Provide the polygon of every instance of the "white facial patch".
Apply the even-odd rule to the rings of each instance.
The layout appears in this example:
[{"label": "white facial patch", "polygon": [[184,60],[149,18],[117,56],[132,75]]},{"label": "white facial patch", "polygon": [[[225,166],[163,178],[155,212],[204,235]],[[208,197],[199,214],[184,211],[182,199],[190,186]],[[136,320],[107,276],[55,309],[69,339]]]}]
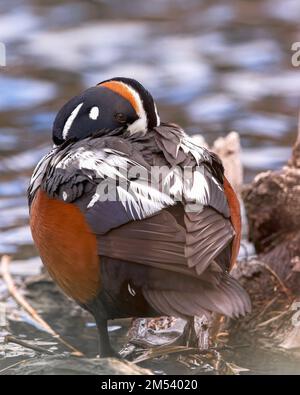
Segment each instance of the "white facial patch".
[{"label": "white facial patch", "polygon": [[131,287],[129,283],[128,284],[128,289],[129,293],[133,296],[137,295],[136,294],[135,290]]},{"label": "white facial patch", "polygon": [[145,123],[144,119],[140,118],[139,119],[132,123],[127,129],[130,133],[132,135],[139,132],[146,132],[147,128],[147,122]]},{"label": "white facial patch", "polygon": [[95,106],[96,107],[93,107],[90,111],[89,115],[90,119],[95,120],[97,120],[100,114],[100,112],[99,107]]},{"label": "white facial patch", "polygon": [[84,103],[82,102],[74,109],[69,117],[66,122],[64,127],[62,135],[64,140],[66,140],[67,139],[68,133],[72,125],[80,110]]}]

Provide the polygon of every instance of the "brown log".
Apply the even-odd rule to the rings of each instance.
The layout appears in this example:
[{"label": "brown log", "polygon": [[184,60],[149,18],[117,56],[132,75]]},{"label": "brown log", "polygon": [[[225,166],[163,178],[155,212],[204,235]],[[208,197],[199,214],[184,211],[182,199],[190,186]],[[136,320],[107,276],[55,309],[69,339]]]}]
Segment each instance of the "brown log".
[{"label": "brown log", "polygon": [[300,292],[300,136],[300,131],[297,140],[293,150],[292,157],[287,165],[278,171],[270,171],[260,174],[254,179],[253,183],[244,189],[243,195],[249,227],[249,239],[253,242],[261,260],[270,266],[292,291],[297,296]]},{"label": "brown log", "polygon": [[277,171],[269,171],[259,174],[250,185],[245,187],[242,194],[245,206],[249,229],[249,240],[254,243],[258,256],[247,261],[241,262],[235,270],[235,274],[250,294],[252,300],[253,310],[252,314],[244,319],[230,326],[233,342],[237,338],[250,337],[263,346],[279,350],[300,350],[300,325],[295,325],[295,318],[300,304],[295,302],[300,293],[300,127],[291,158],[283,168]]}]

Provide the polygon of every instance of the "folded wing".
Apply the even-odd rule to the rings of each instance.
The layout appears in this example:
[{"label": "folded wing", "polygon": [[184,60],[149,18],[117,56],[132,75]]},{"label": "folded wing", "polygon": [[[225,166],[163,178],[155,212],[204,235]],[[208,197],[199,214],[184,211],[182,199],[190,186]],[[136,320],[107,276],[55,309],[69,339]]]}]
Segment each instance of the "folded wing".
[{"label": "folded wing", "polygon": [[[170,169],[163,180],[158,180],[153,184],[151,168],[142,151],[138,151],[130,142],[118,137],[85,140],[57,150],[50,159],[46,169],[38,169],[37,177],[41,182],[41,186],[51,197],[75,204],[79,207],[97,238],[99,255],[139,264],[148,273],[151,268],[162,276],[146,276],[141,286],[144,296],[155,309],[163,314],[184,316],[199,315],[208,311],[213,311],[232,316],[237,316],[250,310],[249,297],[237,282],[226,273],[230,266],[231,246],[235,238],[235,232],[230,216],[230,211],[222,183],[222,168],[213,165],[216,158],[207,151],[194,145],[185,136],[164,125],[156,136],[157,144],[165,155],[156,154],[160,163],[164,163]],[[189,165],[190,176],[186,177],[183,171]]]}]

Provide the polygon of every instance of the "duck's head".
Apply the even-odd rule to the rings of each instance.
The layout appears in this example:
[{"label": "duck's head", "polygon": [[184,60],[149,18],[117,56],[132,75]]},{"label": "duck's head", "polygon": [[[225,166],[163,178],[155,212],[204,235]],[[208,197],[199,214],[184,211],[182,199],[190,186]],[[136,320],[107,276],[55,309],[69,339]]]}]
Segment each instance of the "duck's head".
[{"label": "duck's head", "polygon": [[154,127],[159,126],[160,122],[156,106],[151,94],[137,81],[133,79],[119,77],[108,80],[102,82],[96,86],[86,90],[81,94],[73,98],[64,105],[58,113],[53,126],[53,138],[54,144],[59,145],[69,139],[81,140],[103,130],[111,131],[122,128],[131,134],[138,133],[144,134]]}]

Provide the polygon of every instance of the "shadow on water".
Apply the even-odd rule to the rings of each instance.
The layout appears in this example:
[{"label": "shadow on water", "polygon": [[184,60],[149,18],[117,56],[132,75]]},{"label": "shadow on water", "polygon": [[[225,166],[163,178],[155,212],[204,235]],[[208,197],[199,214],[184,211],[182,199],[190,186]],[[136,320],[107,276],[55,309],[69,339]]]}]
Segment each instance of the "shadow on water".
[{"label": "shadow on water", "polygon": [[[50,132],[55,113],[65,100],[79,91],[109,77],[120,75],[132,76],[142,81],[157,99],[162,119],[178,122],[191,134],[202,133],[209,143],[231,130],[237,130],[241,137],[246,182],[259,171],[278,168],[288,159],[297,124],[296,120],[299,105],[300,73],[291,63],[291,43],[297,39],[300,3],[295,0],[230,1],[222,4],[216,1],[187,1],[156,0],[147,3],[134,0],[91,1],[27,0],[2,0],[0,6],[0,37],[7,50],[7,67],[0,69],[0,253],[11,253],[17,261],[11,269],[17,280],[38,274],[40,269],[29,231],[26,192],[29,177],[35,164],[50,147]],[[56,294],[51,301],[52,290],[44,292],[51,297],[38,306],[44,316],[58,332],[88,355],[95,356],[97,334],[90,317]],[[227,357],[240,366],[249,368],[251,373],[300,373],[294,362],[252,348],[235,352]],[[36,339],[56,350],[53,340],[32,325],[29,319],[8,299],[8,317],[11,331],[26,339]],[[32,358],[33,352],[25,351],[16,345],[8,344],[0,348],[0,370],[23,358]],[[184,373],[192,370],[172,356],[169,360],[161,359],[143,364],[157,371]],[[111,333],[114,343],[119,347],[125,343],[128,324],[115,322]],[[192,372],[214,373],[209,361],[205,367],[194,366]],[[0,303],[7,300],[7,292],[0,278]],[[31,301],[36,304],[36,296]]]}]

